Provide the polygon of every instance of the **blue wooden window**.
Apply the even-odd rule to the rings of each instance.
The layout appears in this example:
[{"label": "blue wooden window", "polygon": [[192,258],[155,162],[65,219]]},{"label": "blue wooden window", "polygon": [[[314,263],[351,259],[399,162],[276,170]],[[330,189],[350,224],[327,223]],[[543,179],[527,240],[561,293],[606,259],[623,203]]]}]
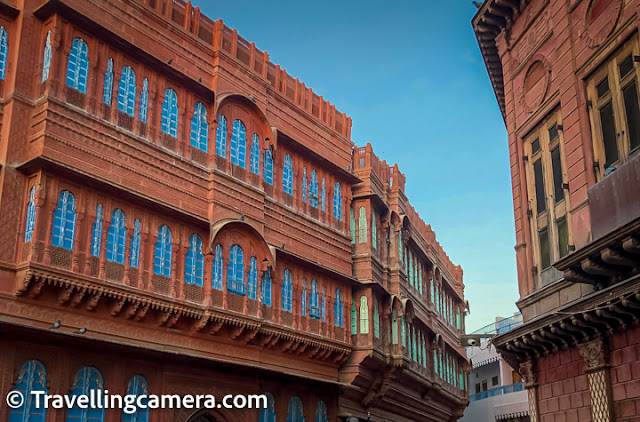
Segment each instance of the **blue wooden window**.
[{"label": "blue wooden window", "polygon": [[250,156],[250,169],[252,173],[259,175],[260,173],[260,141],[258,135],[254,133],[252,140]]},{"label": "blue wooden window", "polygon": [[309,297],[309,316],[315,319],[320,319],[321,315],[321,311],[319,302],[318,285],[316,280],[312,278]]},{"label": "blue wooden window", "polygon": [[103,207],[100,203],[96,207],[96,214],[92,229],[91,246],[91,255],[95,257],[99,257],[101,250],[102,235],[103,223]]},{"label": "blue wooden window", "polygon": [[164,133],[177,138],[178,118],[178,114],[177,93],[169,87],[165,92],[162,110],[161,129]]},{"label": "blue wooden window", "polygon": [[[71,390],[71,396],[89,396],[91,390],[99,391],[104,389],[104,381],[100,372],[95,367],[85,366],[78,371],[75,375]],[[66,422],[85,422],[104,421],[104,408],[93,408],[89,407],[85,408],[75,407],[67,409]],[[97,392],[92,394],[97,396]]]},{"label": "blue wooden window", "polygon": [[287,422],[303,422],[305,421],[303,408],[303,404],[300,398],[294,395],[289,401],[287,418]]},{"label": "blue wooden window", "polygon": [[334,188],[333,205],[333,209],[334,217],[338,220],[342,220],[342,192],[340,183],[336,181]]},{"label": "blue wooden window", "polygon": [[139,120],[144,123],[148,122],[147,121],[148,110],[149,90],[149,83],[147,78],[144,78],[141,92],[140,97]]},{"label": "blue wooden window", "polygon": [[327,409],[326,404],[322,401],[318,401],[316,408],[316,413],[315,422],[328,422]]},{"label": "blue wooden window", "polygon": [[362,296],[360,300],[360,334],[369,334],[369,321],[368,304],[368,300],[366,296]]},{"label": "blue wooden window", "polygon": [[355,302],[353,298],[351,308],[350,317],[351,335],[353,335],[357,334],[357,312]]},{"label": "blue wooden window", "polygon": [[264,152],[263,176],[263,181],[273,186],[273,160],[272,153],[270,149],[269,149]]},{"label": "blue wooden window", "polygon": [[336,289],[335,293],[334,312],[334,322],[335,326],[340,327],[344,327],[344,315],[342,293],[340,289]]},{"label": "blue wooden window", "polygon": [[0,79],[4,80],[6,72],[7,65],[8,51],[8,33],[4,27],[0,26]]},{"label": "blue wooden window", "polygon": [[226,119],[224,115],[218,115],[218,125],[216,133],[216,154],[221,157],[226,158],[227,133]]},{"label": "blue wooden window", "polygon": [[275,404],[275,400],[271,394],[267,392],[265,395],[267,398],[267,407],[261,409],[259,415],[259,422],[276,422]]},{"label": "blue wooden window", "polygon": [[191,130],[190,141],[192,146],[208,153],[208,143],[209,125],[207,121],[207,111],[205,107],[201,102],[197,102],[194,107],[194,113],[191,122]]},{"label": "blue wooden window", "polygon": [[178,116],[177,93],[169,87],[165,92],[162,109],[161,124],[161,131],[173,137],[177,137]]},{"label": "blue wooden window", "polygon": [[359,230],[359,234],[358,239],[359,243],[367,243],[368,233],[366,211],[365,207],[360,207],[359,212],[358,226]]},{"label": "blue wooden window", "polygon": [[326,302],[326,288],[324,285],[322,288],[322,301],[321,308],[322,322],[326,322],[327,315]]},{"label": "blue wooden window", "polygon": [[261,283],[261,303],[262,303],[268,306],[272,306],[272,278],[269,270],[263,272]]},{"label": "blue wooden window", "polygon": [[75,235],[76,218],[75,205],[75,197],[68,191],[62,191],[59,196],[57,206],[54,212],[52,232],[52,245],[69,250],[73,250],[74,239]]},{"label": "blue wooden window", "polygon": [[316,170],[312,170],[311,175],[310,188],[309,186],[310,195],[309,193],[310,199],[310,205],[315,208],[319,207],[318,206],[319,201],[318,190],[318,178]]},{"label": "blue wooden window", "polygon": [[282,309],[285,311],[292,312],[292,277],[291,272],[285,268],[283,277],[282,294]]},{"label": "blue wooden window", "polygon": [[126,238],[125,215],[121,209],[115,209],[112,214],[111,221],[107,234],[106,257],[108,261],[124,264]]},{"label": "blue wooden window", "polygon": [[291,156],[287,154],[284,158],[284,161],[282,177],[283,191],[289,195],[293,195],[293,175],[292,160]]},{"label": "blue wooden window", "polygon": [[25,233],[25,242],[28,242],[32,240],[34,230],[36,213],[35,200],[36,187],[33,186],[30,191],[28,204],[27,205],[27,211]]},{"label": "blue wooden window", "polygon": [[171,276],[172,254],[172,234],[170,229],[165,224],[159,227],[157,240],[155,245],[154,258],[154,274],[169,277]]},{"label": "blue wooden window", "polygon": [[136,92],[137,88],[136,83],[136,76],[134,70],[129,66],[125,66],[123,67],[118,89],[118,102],[117,106],[120,111],[134,117],[135,112]]},{"label": "blue wooden window", "polygon": [[21,365],[16,382],[12,390],[22,393],[24,400],[21,406],[17,408],[9,410],[9,422],[44,422],[46,419],[46,409],[41,405],[38,409],[34,397],[31,393],[35,391],[41,391],[48,395],[47,382],[47,373],[45,367],[40,361],[34,360],[28,360]]},{"label": "blue wooden window", "polygon": [[103,102],[110,106],[112,105],[113,87],[114,72],[113,71],[113,59],[109,58],[107,62],[107,68],[105,73],[103,91]]},{"label": "blue wooden window", "polygon": [[356,230],[356,226],[354,212],[353,208],[350,207],[350,222],[351,242],[353,246],[356,242],[355,237]]},{"label": "blue wooden window", "polygon": [[241,120],[235,120],[233,124],[231,140],[230,157],[232,163],[246,169],[246,144],[247,146],[246,130],[245,126]]},{"label": "blue wooden window", "polygon": [[307,292],[306,279],[303,279],[303,287],[301,295],[301,314],[302,316],[306,316],[307,302]]},{"label": "blue wooden window", "polygon": [[52,57],[52,48],[51,39],[52,31],[48,31],[45,43],[43,62],[43,70],[42,77],[41,81],[43,82],[47,80],[50,72],[51,61]]},{"label": "blue wooden window", "polygon": [[[137,407],[137,400],[133,406],[135,411],[128,413],[123,412],[122,422],[149,422],[149,417],[148,398],[139,398],[143,407]],[[148,383],[146,379],[141,375],[135,375],[129,380],[126,394],[137,397],[144,396],[148,396],[149,392]],[[134,410],[130,408],[129,410]]]},{"label": "blue wooden window", "polygon": [[227,270],[227,289],[231,292],[240,295],[244,295],[246,287],[244,281],[244,254],[242,248],[237,245],[232,245],[230,249],[230,255]]},{"label": "blue wooden window", "polygon": [[248,293],[248,298],[252,300],[257,300],[257,260],[255,256],[250,257],[250,263],[249,267],[247,287]]},{"label": "blue wooden window", "polygon": [[326,192],[325,179],[323,176],[322,181],[321,193],[320,197],[321,207],[322,212],[326,212]]},{"label": "blue wooden window", "polygon": [[89,63],[88,56],[88,47],[85,41],[77,37],[73,42],[71,51],[68,58],[67,73],[67,85],[72,88],[84,93],[87,91],[87,84]]},{"label": "blue wooden window", "polygon": [[307,202],[307,183],[308,185],[306,168],[305,166],[303,169],[302,185],[301,190],[302,202],[305,203]]},{"label": "blue wooden window", "polygon": [[199,235],[194,233],[189,237],[189,246],[185,260],[185,268],[184,279],[187,284],[194,284],[201,287],[203,286],[204,274],[204,266],[203,243],[202,239]]},{"label": "blue wooden window", "polygon": [[135,219],[134,224],[134,229],[133,233],[131,237],[130,258],[130,267],[135,268],[139,268],[140,249],[141,243],[141,222],[139,219]]},{"label": "blue wooden window", "polygon": [[216,244],[215,249],[212,276],[212,287],[217,290],[223,290],[223,250],[221,244]]}]

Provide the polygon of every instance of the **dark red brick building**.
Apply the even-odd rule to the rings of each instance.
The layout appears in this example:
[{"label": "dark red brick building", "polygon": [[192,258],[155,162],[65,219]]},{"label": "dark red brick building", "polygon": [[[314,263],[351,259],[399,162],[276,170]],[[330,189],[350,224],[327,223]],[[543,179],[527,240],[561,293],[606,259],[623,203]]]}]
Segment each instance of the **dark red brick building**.
[{"label": "dark red brick building", "polygon": [[512,366],[521,368],[528,390],[531,421],[640,421],[640,278],[640,110],[638,80],[640,76],[639,22],[640,2],[617,0],[526,1],[486,0],[472,21],[507,128],[514,203],[517,266],[523,326],[496,338],[493,343]]},{"label": "dark red brick building", "polygon": [[[462,270],[451,261],[404,194],[405,175],[375,156],[370,145],[357,149],[350,139],[351,119],[269,60],[269,56],[219,21],[211,21],[189,2],[160,0],[0,0],[0,390],[0,421],[27,421],[291,421],[455,421],[468,401],[464,377],[467,363],[459,346],[465,311]],[[119,409],[37,409],[29,399],[17,410],[6,407],[3,399],[12,390],[79,395],[106,389],[112,394],[269,394],[268,409],[180,409],[123,414]]]}]

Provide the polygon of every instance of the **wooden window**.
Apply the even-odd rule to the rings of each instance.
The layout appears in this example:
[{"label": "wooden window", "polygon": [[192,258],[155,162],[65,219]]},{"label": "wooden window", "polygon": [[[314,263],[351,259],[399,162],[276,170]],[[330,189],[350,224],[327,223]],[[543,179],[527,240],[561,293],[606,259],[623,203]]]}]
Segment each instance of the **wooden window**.
[{"label": "wooden window", "polygon": [[638,94],[638,80],[640,76],[640,71],[634,60],[634,56],[638,56],[640,52],[637,41],[634,39],[626,44],[594,73],[587,82],[587,95],[591,104],[590,113],[593,134],[594,158],[597,171],[596,177],[599,181],[608,173],[607,169],[624,164],[630,156],[640,153],[640,104]]},{"label": "wooden window", "polygon": [[535,276],[537,280],[542,280],[541,273],[548,268],[555,262],[567,254],[569,242],[569,227],[567,220],[568,201],[565,192],[565,173],[563,133],[560,128],[561,122],[559,114],[555,113],[548,118],[525,139],[525,153],[528,158],[526,165],[529,205],[531,212],[530,220],[534,255]]}]

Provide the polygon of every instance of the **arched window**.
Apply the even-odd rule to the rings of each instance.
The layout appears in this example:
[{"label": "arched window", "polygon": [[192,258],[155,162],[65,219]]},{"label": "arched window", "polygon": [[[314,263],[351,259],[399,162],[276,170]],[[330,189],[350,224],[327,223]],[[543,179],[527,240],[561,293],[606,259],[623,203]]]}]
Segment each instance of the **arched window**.
[{"label": "arched window", "polygon": [[306,279],[303,279],[303,287],[301,295],[301,315],[306,317],[307,299],[306,297],[307,293]]},{"label": "arched window", "polygon": [[367,296],[362,296],[360,300],[360,334],[369,334],[369,324],[368,305]]},{"label": "arched window", "polygon": [[0,79],[4,80],[6,72],[7,65],[8,51],[8,33],[4,27],[0,26]]},{"label": "arched window", "polygon": [[87,91],[87,84],[89,63],[88,56],[88,47],[85,41],[77,37],[73,42],[71,51],[68,58],[67,75],[67,85],[72,88],[84,93]]},{"label": "arched window", "polygon": [[96,214],[92,229],[91,246],[91,255],[95,257],[100,257],[101,249],[102,236],[103,224],[103,207],[101,204],[97,204],[96,209]]},{"label": "arched window", "polygon": [[221,157],[226,158],[227,133],[226,119],[224,115],[218,115],[218,124],[216,132],[216,154]]},{"label": "arched window", "polygon": [[257,260],[255,256],[250,257],[250,264],[249,268],[247,288],[248,292],[248,298],[252,300],[257,300]]},{"label": "arched window", "polygon": [[119,110],[133,117],[135,113],[136,92],[137,88],[136,83],[136,75],[132,68],[128,66],[123,67],[118,89],[118,102],[117,106]]},{"label": "arched window", "polygon": [[141,122],[146,123],[147,121],[148,110],[149,90],[149,83],[147,78],[144,78],[143,83],[142,90],[140,96],[140,101],[139,118]]},{"label": "arched window", "polygon": [[322,286],[322,295],[321,314],[322,318],[321,319],[323,323],[326,322],[327,315],[326,302],[326,286]]},{"label": "arched window", "polygon": [[287,420],[287,422],[303,422],[305,421],[303,408],[303,404],[300,398],[294,395],[289,401]]},{"label": "arched window", "polygon": [[354,212],[353,208],[350,208],[350,221],[351,241],[351,245],[355,244],[356,223],[355,222]]},{"label": "arched window", "polygon": [[358,238],[359,243],[366,243],[367,241],[367,222],[366,211],[365,207],[360,207],[359,211],[358,228],[359,235]]},{"label": "arched window", "polygon": [[265,408],[261,408],[259,415],[259,419],[258,422],[276,422],[275,404],[275,400],[271,394],[267,392],[267,393],[263,394],[267,397],[267,405]]},{"label": "arched window", "polygon": [[124,264],[125,249],[126,241],[125,215],[121,209],[115,209],[112,214],[111,221],[107,234],[106,257],[108,261]]},{"label": "arched window", "polygon": [[307,178],[306,167],[304,167],[303,170],[302,184],[301,188],[302,202],[305,203],[307,202]]},{"label": "arched window", "polygon": [[271,276],[270,271],[264,271],[262,275],[261,282],[261,303],[267,306],[271,306],[272,302],[272,280]]},{"label": "arched window", "polygon": [[232,163],[246,169],[246,147],[247,141],[246,134],[246,130],[245,126],[241,120],[235,120],[233,123],[232,135],[231,140],[231,145],[230,158]]},{"label": "arched window", "polygon": [[334,188],[333,205],[334,213],[334,217],[338,220],[342,220],[342,194],[341,187],[340,183],[336,182]]},{"label": "arched window", "polygon": [[438,365],[438,353],[436,349],[434,349],[433,352],[434,371],[437,374],[439,374]]},{"label": "arched window", "polygon": [[169,87],[165,92],[162,110],[161,131],[173,137],[177,137],[178,119],[178,114],[177,93]]},{"label": "arched window", "polygon": [[372,225],[371,229],[372,237],[372,247],[376,249],[377,249],[377,227],[376,214],[374,210],[372,210]]},{"label": "arched window", "polygon": [[17,408],[11,408],[9,412],[9,422],[23,422],[27,421],[34,422],[44,422],[46,419],[46,409],[41,403],[39,407],[36,406],[36,402],[32,393],[36,391],[41,391],[48,395],[47,382],[47,373],[45,367],[40,361],[34,360],[28,360],[21,365],[16,382],[12,390],[22,393],[23,401],[21,406]]},{"label": "arched window", "polygon": [[456,327],[459,331],[462,328],[461,323],[462,319],[461,316],[461,312],[459,307],[456,307]]},{"label": "arched window", "polygon": [[377,298],[374,298],[374,322],[373,320],[374,326],[374,334],[375,338],[380,338],[380,320],[379,307]]},{"label": "arched window", "polygon": [[27,211],[25,233],[25,242],[31,241],[33,234],[34,230],[36,213],[35,200],[36,186],[33,186],[30,191],[29,196],[29,200],[27,206]]},{"label": "arched window", "polygon": [[252,139],[251,149],[250,156],[250,169],[253,174],[260,175],[260,141],[258,135],[254,133]]},{"label": "arched window", "polygon": [[141,242],[141,222],[139,219],[135,219],[134,224],[134,229],[133,233],[131,237],[130,258],[130,267],[135,268],[139,267],[140,248]]},{"label": "arched window", "polygon": [[190,141],[192,146],[208,153],[208,140],[209,126],[207,120],[207,111],[205,107],[201,102],[197,102],[194,107],[194,113],[191,122],[191,130]]},{"label": "arched window", "polygon": [[203,242],[200,236],[194,233],[189,237],[189,248],[186,255],[185,264],[185,270],[184,279],[186,284],[194,284],[201,287],[203,286],[204,267]]},{"label": "arched window", "polygon": [[291,272],[285,268],[283,277],[282,294],[282,309],[288,312],[292,312],[292,277]]},{"label": "arched window", "polygon": [[170,229],[165,225],[159,226],[157,241],[155,245],[154,260],[154,274],[166,277],[171,277],[172,253],[172,234]]},{"label": "arched window", "polygon": [[316,280],[312,279],[311,283],[309,299],[309,305],[310,309],[309,316],[315,319],[320,319],[321,315],[321,310],[319,304],[318,284]]},{"label": "arched window", "polygon": [[398,250],[399,264],[403,262],[403,249],[402,232],[402,228],[398,233]]},{"label": "arched window", "polygon": [[264,182],[269,183],[267,184],[273,185],[273,160],[272,153],[270,149],[265,150],[263,157],[264,157],[263,172],[263,178]]},{"label": "arched window", "polygon": [[215,247],[214,261],[213,265],[212,278],[212,287],[217,290],[223,290],[223,247],[218,243]]},{"label": "arched window", "polygon": [[309,190],[310,194],[309,193],[310,199],[310,205],[315,208],[319,207],[318,206],[319,201],[318,190],[318,178],[316,170],[312,170],[311,174],[311,178]]},{"label": "arched window", "polygon": [[407,347],[406,330],[406,321],[404,316],[405,315],[401,316],[400,325],[401,335],[402,345],[403,347]]},{"label": "arched window", "polygon": [[42,77],[41,81],[43,82],[47,80],[49,75],[52,55],[52,50],[51,37],[52,31],[48,31],[45,43],[43,62],[43,70]]},{"label": "arched window", "polygon": [[357,322],[358,320],[357,315],[357,311],[355,303],[355,299],[352,299],[352,303],[350,315],[351,329],[351,335],[356,335],[357,333]]},{"label": "arched window", "polygon": [[227,289],[231,292],[240,295],[244,295],[246,287],[244,283],[244,256],[242,248],[237,245],[232,245],[230,249],[230,254],[227,271]]},{"label": "arched window", "polygon": [[316,413],[315,422],[328,422],[327,409],[326,404],[322,401],[318,401],[316,408]]},{"label": "arched window", "polygon": [[321,197],[320,195],[321,201],[321,208],[322,212],[326,212],[326,192],[325,179],[323,176],[322,180]]},{"label": "arched window", "polygon": [[397,317],[397,313],[396,309],[393,309],[392,312],[391,324],[392,330],[392,343],[394,344],[398,344],[398,328]]},{"label": "arched window", "polygon": [[69,250],[73,250],[76,223],[75,198],[69,191],[62,191],[59,196],[57,206],[54,212],[52,232],[52,245]]},{"label": "arched window", "polygon": [[81,408],[77,406],[77,400],[78,396],[89,396],[92,389],[95,390],[94,396],[98,395],[97,391],[104,391],[104,381],[100,372],[95,367],[85,366],[76,373],[71,389],[71,396],[76,396],[76,406],[67,409],[66,422],[85,422],[104,421],[104,408],[92,408],[89,406],[82,406],[86,408]]},{"label": "arched window", "polygon": [[[131,413],[127,413],[123,412],[122,422],[148,422],[149,418],[149,409],[147,406],[148,398],[139,398],[143,407],[137,407],[137,398],[134,405],[135,411]],[[127,391],[127,395],[138,397],[144,396],[148,396],[149,392],[148,383],[146,379],[141,375],[135,375],[128,381]]]},{"label": "arched window", "polygon": [[288,194],[293,196],[293,176],[292,159],[290,155],[286,154],[284,158],[284,161],[282,177],[283,191]]},{"label": "arched window", "polygon": [[103,89],[103,102],[110,106],[112,105],[113,87],[113,80],[114,76],[113,71],[113,59],[109,58],[107,62],[107,68],[105,73]]},{"label": "arched window", "polygon": [[343,306],[342,293],[340,289],[336,289],[335,293],[334,312],[334,322],[335,326],[340,327],[344,327]]}]

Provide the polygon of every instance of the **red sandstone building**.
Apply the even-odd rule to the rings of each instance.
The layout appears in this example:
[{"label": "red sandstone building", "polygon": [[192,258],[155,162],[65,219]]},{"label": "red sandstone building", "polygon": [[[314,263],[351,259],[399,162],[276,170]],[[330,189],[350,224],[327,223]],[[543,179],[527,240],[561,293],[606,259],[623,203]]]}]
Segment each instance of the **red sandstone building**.
[{"label": "red sandstone building", "polygon": [[[454,266],[404,194],[405,178],[398,168],[379,160],[370,147],[356,148],[350,138],[351,120],[220,21],[211,21],[189,2],[158,0],[1,0],[0,5],[0,168],[0,421],[154,421],[265,421],[455,421],[466,407],[465,359],[458,342],[465,325],[462,268]],[[123,414],[120,409],[37,409],[29,399],[19,408],[9,409],[3,401],[10,390],[79,395],[106,389],[111,394],[268,394],[267,409],[180,409]]]},{"label": "red sandstone building", "polygon": [[531,421],[638,421],[640,413],[640,278],[640,106],[637,87],[640,76],[639,0],[531,0],[486,0],[480,7],[473,24],[508,132],[517,243],[516,248],[520,302],[525,325],[495,339],[494,345],[513,367],[520,367],[528,388]]}]

